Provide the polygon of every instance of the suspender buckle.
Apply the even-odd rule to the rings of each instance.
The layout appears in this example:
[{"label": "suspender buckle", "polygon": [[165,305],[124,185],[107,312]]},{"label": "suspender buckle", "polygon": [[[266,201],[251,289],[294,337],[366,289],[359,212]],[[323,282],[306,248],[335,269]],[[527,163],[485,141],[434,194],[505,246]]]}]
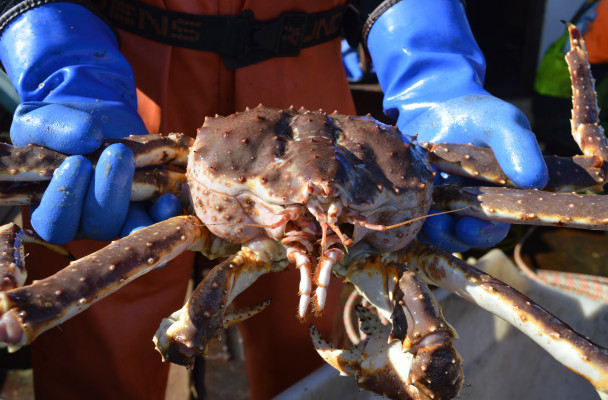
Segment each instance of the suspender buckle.
[{"label": "suspender buckle", "polygon": [[308,19],[308,14],[301,12],[289,12],[283,13],[280,17],[270,21],[260,21],[255,19],[251,11],[246,11],[241,15],[249,20],[248,26],[249,26],[244,45],[240,47],[243,53],[235,55],[230,55],[224,54],[223,60],[227,69],[231,70],[276,57],[293,57],[298,56],[301,50],[306,31]]}]

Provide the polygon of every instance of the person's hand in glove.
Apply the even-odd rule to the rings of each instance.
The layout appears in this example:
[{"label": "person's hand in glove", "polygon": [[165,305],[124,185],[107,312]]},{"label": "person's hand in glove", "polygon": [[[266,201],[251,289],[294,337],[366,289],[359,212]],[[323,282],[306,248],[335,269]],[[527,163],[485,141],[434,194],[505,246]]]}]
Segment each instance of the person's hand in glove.
[{"label": "person's hand in glove", "polygon": [[[430,0],[424,1],[404,0],[396,3],[377,17],[372,15],[367,44],[384,96],[383,106],[386,114],[397,120],[397,126],[406,135],[418,135],[418,141],[434,142],[467,143],[491,148],[504,172],[514,183],[523,188],[542,188],[547,182],[548,172],[534,135],[524,114],[514,106],[494,97],[483,89],[485,61],[469,27],[462,2],[458,0]],[[449,214],[427,218],[419,238],[449,251],[464,251],[472,247],[490,247],[502,240],[508,231],[509,224],[488,222],[469,217],[459,218]]]},{"label": "person's hand in glove", "polygon": [[104,139],[125,137],[131,134],[148,134],[137,112],[136,90],[131,67],[119,50],[116,37],[109,27],[91,11],[81,5],[57,2],[39,6],[18,15],[7,24],[0,35],[0,59],[22,102],[15,112],[11,129],[11,137],[14,144],[20,146],[32,143],[75,156],[67,158],[55,174],[39,205],[32,213],[32,224],[37,233],[51,243],[63,244],[75,238],[109,240],[118,236],[127,217],[132,179],[135,168],[133,153],[125,146],[119,143],[108,147],[102,154],[95,170],[87,159],[81,156],[95,151]]}]

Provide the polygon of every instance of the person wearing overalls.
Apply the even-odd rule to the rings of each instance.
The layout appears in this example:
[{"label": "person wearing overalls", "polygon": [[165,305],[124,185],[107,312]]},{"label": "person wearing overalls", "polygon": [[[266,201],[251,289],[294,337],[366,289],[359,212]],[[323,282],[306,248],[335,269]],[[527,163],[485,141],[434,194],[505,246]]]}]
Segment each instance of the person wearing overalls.
[{"label": "person wearing overalls", "polygon": [[[35,230],[48,241],[64,244],[78,258],[104,246],[105,242],[175,213],[174,203],[170,198],[149,216],[141,204],[129,204],[129,183],[134,169],[132,154],[119,147],[106,150],[104,161],[96,166],[111,172],[99,176],[81,155],[93,152],[104,138],[118,138],[133,134],[182,132],[193,137],[206,116],[225,115],[260,104],[280,108],[293,106],[352,114],[356,113],[341,60],[340,33],[354,42],[363,41],[373,62],[384,93],[384,109],[402,131],[428,141],[470,142],[491,147],[510,178],[523,187],[543,187],[547,178],[546,168],[526,118],[514,107],[490,95],[482,88],[486,64],[469,28],[462,3],[457,0],[346,2],[338,0],[262,1],[115,0],[66,2],[16,0],[0,2],[0,59],[22,101],[15,114],[10,134],[15,145],[34,143],[73,155],[65,161],[30,220]],[[195,255],[185,253],[168,265],[145,275],[60,326],[44,333],[32,345],[36,399],[65,399],[98,398],[163,399],[169,368],[155,351],[150,340],[161,319],[182,306]],[[298,271],[291,267],[288,272],[264,276],[236,299],[237,307],[272,298],[274,303],[262,313],[241,323],[252,399],[267,399],[283,390],[322,364],[308,338],[308,329],[296,319]],[[492,245],[505,236],[508,225],[444,216],[424,229],[425,239],[453,251]],[[324,315],[313,322],[329,339],[340,337],[340,283],[331,283]],[[33,247],[27,260],[32,280],[52,274],[67,264],[62,257]],[[89,187],[101,197],[86,195]],[[74,191],[67,197],[65,187]]]}]

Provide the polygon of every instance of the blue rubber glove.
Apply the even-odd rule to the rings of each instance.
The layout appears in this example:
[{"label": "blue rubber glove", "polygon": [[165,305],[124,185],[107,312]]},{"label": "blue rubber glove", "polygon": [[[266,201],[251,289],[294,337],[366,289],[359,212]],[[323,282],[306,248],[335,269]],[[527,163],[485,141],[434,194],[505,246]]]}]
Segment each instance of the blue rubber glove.
[{"label": "blue rubber glove", "polygon": [[350,46],[346,39],[341,40],[341,52],[343,65],[349,82],[358,82],[362,80],[364,75],[359,64],[359,57],[357,53],[357,49]]},{"label": "blue rubber glove", "polygon": [[127,219],[122,229],[121,237],[127,236],[136,231],[145,227],[172,217],[182,214],[182,206],[177,197],[171,194],[165,194],[160,197],[151,205],[147,202],[141,202],[131,203],[128,213]]},{"label": "blue rubber glove", "polygon": [[[137,112],[136,91],[131,67],[119,51],[115,35],[105,23],[85,7],[72,3],[48,3],[29,10],[14,18],[3,31],[0,40],[0,59],[22,101],[16,110],[11,128],[11,137],[15,145],[36,144],[69,154],[80,155],[87,154],[97,149],[104,138],[120,138],[132,134],[148,134]],[[132,152],[122,145],[114,145],[104,151],[94,173],[89,162],[81,157],[69,157],[54,176],[39,206],[32,214],[32,223],[35,230],[48,242],[63,244],[75,237],[109,240],[119,235],[127,213],[134,165]]]},{"label": "blue rubber glove", "polygon": [[[534,135],[524,114],[514,106],[492,96],[483,89],[485,61],[468,25],[463,5],[460,0],[429,0],[423,1],[403,0],[389,8],[373,23],[367,38],[367,44],[384,96],[383,106],[386,114],[395,119],[401,131],[409,135],[418,135],[418,141],[462,143],[470,143],[491,148],[505,174],[519,186],[525,188],[542,188],[547,182],[548,172]],[[471,247],[490,247],[503,239],[509,229],[507,224],[486,222],[471,218],[457,218],[446,214],[427,219],[421,234],[421,239],[450,251],[463,251]]]},{"label": "blue rubber glove", "polygon": [[109,240],[117,236],[124,222],[129,204],[132,179],[135,168],[135,162],[132,151],[122,144],[113,144],[102,153],[94,170],[89,160],[82,156],[72,156],[67,158],[56,171],[38,206],[32,210],[31,223],[37,233],[45,240],[51,243],[64,244],[76,237],[91,238],[101,240]]}]

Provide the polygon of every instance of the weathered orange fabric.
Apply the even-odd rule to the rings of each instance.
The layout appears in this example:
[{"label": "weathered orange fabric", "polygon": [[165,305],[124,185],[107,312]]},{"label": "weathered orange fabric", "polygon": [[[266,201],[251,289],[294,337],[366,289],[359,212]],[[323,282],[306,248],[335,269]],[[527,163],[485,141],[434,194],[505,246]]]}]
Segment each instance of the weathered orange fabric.
[{"label": "weathered orange fabric", "polygon": [[589,62],[592,64],[599,64],[608,63],[608,0],[601,0],[597,6],[596,11],[596,18],[588,24],[588,28],[584,35],[585,42],[588,53]]},{"label": "weathered orange fabric", "polygon": [[[162,363],[151,340],[162,319],[182,306],[193,263],[194,253],[187,253],[163,268],[151,272],[137,279],[108,297],[101,300],[79,315],[44,333],[32,343],[35,394],[36,400],[129,399],[164,399],[168,370],[168,363]],[[29,275],[33,279],[40,279],[50,275],[67,265],[69,260],[40,247],[27,246],[27,262]],[[106,243],[89,241],[74,241],[66,247],[79,259],[99,248]]]},{"label": "weathered orange fabric", "polygon": [[[219,55],[165,45],[121,31],[121,48],[133,67],[138,88],[138,108],[150,133],[182,132],[194,136],[206,116],[223,115],[261,104],[274,107],[294,106],[353,114],[355,110],[342,66],[339,39],[306,49],[297,58],[276,58],[234,71],[226,71]],[[159,270],[154,271],[93,306],[73,319],[42,335],[33,345],[36,399],[163,399],[168,367],[154,350],[151,339],[161,320],[181,306],[193,262],[193,255],[189,254]],[[288,271],[263,277],[234,301],[241,307],[272,297],[273,304],[262,313],[240,324],[245,343],[251,392],[254,399],[267,399],[283,390],[322,364],[308,337],[308,325],[300,323],[296,318],[299,272],[291,266]],[[258,20],[271,19],[286,11],[316,12],[329,9],[341,2],[324,0],[276,1],[199,1],[149,0],[152,5],[189,13],[215,15],[236,15],[247,9],[252,10]],[[342,285],[334,280],[331,285],[324,317],[312,320],[324,333],[337,332],[338,300]],[[36,273],[35,279],[50,274],[65,265],[65,261],[45,250],[31,248],[27,264],[43,266]],[[79,258],[100,245],[86,240],[69,244],[70,250]]]}]

